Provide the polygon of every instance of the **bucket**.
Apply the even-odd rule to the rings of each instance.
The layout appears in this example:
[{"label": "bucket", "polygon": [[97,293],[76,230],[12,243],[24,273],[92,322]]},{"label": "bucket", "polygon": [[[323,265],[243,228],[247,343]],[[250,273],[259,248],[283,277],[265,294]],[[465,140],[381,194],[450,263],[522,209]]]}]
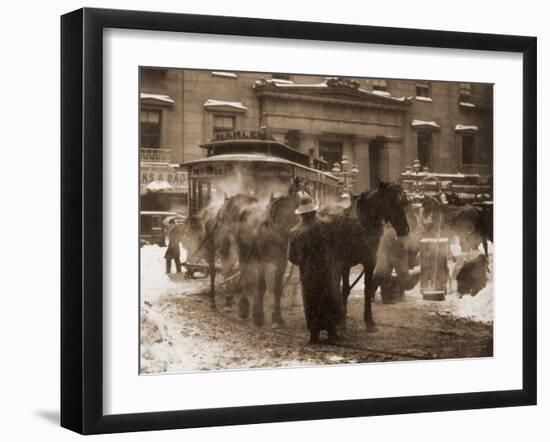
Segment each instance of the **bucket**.
[{"label": "bucket", "polygon": [[420,282],[420,288],[424,300],[444,300],[446,293],[446,289],[448,278],[448,272],[447,259],[449,251],[449,244],[447,238],[425,238],[420,241],[421,245],[420,258],[421,273]]}]

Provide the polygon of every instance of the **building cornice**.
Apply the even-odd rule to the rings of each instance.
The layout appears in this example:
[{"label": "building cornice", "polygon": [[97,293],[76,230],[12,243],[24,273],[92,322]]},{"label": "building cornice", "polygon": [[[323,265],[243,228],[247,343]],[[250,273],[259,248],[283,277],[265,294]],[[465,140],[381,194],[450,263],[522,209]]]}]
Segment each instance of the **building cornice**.
[{"label": "building cornice", "polygon": [[398,111],[403,111],[408,109],[412,104],[412,99],[406,98],[399,98],[388,96],[383,96],[359,88],[358,83],[352,80],[344,79],[327,79],[324,83],[314,84],[280,84],[270,81],[264,80],[260,80],[256,82],[253,88],[258,97],[269,97],[273,98],[305,101],[323,103],[323,104],[330,103],[341,105]]}]

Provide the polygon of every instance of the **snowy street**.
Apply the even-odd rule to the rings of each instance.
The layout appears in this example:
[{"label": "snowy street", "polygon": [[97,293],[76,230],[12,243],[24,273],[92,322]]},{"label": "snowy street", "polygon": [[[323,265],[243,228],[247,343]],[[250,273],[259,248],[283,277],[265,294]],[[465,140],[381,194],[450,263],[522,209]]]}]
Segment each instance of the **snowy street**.
[{"label": "snowy street", "polygon": [[[303,366],[307,365],[428,359],[439,359],[492,356],[492,340],[493,296],[491,283],[474,297],[467,295],[461,298],[456,294],[449,294],[444,301],[423,301],[419,286],[407,292],[403,301],[395,304],[383,304],[378,294],[372,307],[378,328],[375,333],[366,333],[362,320],[363,302],[363,288],[361,282],[356,285],[349,300],[347,326],[340,345],[307,346],[308,334],[305,325],[297,272],[286,287],[282,302],[286,328],[272,331],[270,322],[273,300],[266,297],[265,303],[266,325],[260,329],[254,326],[251,320],[241,321],[235,311],[222,313],[224,294],[217,294],[217,311],[210,310],[207,294],[208,279],[185,279],[184,274],[164,274],[164,249],[157,246],[146,246],[141,249],[142,292],[141,297],[141,373],[185,372],[203,370],[238,369]],[[359,273],[360,267],[352,270],[352,280]]]}]

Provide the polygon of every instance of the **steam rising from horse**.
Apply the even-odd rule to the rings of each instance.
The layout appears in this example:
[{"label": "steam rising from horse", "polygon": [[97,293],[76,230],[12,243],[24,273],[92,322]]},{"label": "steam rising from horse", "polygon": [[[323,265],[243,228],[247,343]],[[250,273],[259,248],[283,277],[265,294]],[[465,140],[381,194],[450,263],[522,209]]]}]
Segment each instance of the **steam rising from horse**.
[{"label": "steam rising from horse", "polygon": [[[206,239],[204,245],[210,270],[211,285],[210,304],[215,307],[215,271],[216,253],[220,256],[222,273],[227,276],[237,263],[241,274],[238,281],[239,313],[240,318],[247,318],[250,313],[249,294],[253,296],[252,316],[255,324],[261,326],[265,322],[263,304],[264,294],[273,295],[275,302],[271,320],[275,327],[282,326],[284,322],[281,312],[281,298],[283,290],[283,279],[287,263],[287,249],[290,231],[297,222],[297,216],[293,213],[297,205],[296,197],[292,194],[259,202],[254,196],[239,194],[225,200],[222,206],[205,209],[202,214],[204,220],[202,232]],[[376,189],[363,193],[353,201],[353,205],[339,216],[323,219],[329,229],[335,229],[331,237],[336,239],[331,247],[337,261],[342,263],[343,301],[345,307],[350,293],[349,275],[351,267],[359,263],[363,264],[365,277],[365,291],[364,320],[368,331],[376,328],[372,313],[372,301],[377,285],[373,278],[379,244],[383,233],[385,223],[390,223],[399,237],[405,237],[410,231],[405,212],[406,200],[404,192],[399,185],[392,183],[381,183]],[[226,297],[226,308],[231,308],[232,295]],[[406,278],[404,274],[399,274],[399,278]]]},{"label": "steam rising from horse", "polygon": [[249,309],[248,291],[253,292],[253,318],[255,325],[261,326],[265,323],[263,304],[264,294],[273,295],[274,299],[274,309],[272,315],[272,327],[282,327],[284,323],[281,312],[281,299],[283,291],[283,279],[287,263],[287,247],[291,229],[297,223],[297,218],[294,212],[296,205],[294,198],[289,196],[284,196],[276,198],[272,198],[266,210],[262,213],[258,211],[252,206],[243,210],[241,214],[241,221],[237,236],[240,266],[244,283],[240,288],[239,315],[242,319],[248,317]]},{"label": "steam rising from horse", "polygon": [[[253,299],[253,320],[256,325],[261,326],[265,323],[263,304],[263,299],[266,293],[273,296],[275,300],[272,321],[274,328],[284,325],[280,303],[283,290],[283,278],[287,263],[287,248],[290,231],[298,220],[294,212],[296,205],[293,197],[285,196],[260,200],[250,195],[238,194],[229,198],[225,198],[221,206],[216,204],[206,207],[201,213],[202,225],[200,232],[203,239],[202,243],[210,271],[210,304],[215,309],[215,292],[216,262],[219,257],[223,277],[227,278],[237,267],[240,272],[235,289],[239,298],[239,316],[244,319],[248,317],[250,312],[250,294]],[[226,294],[224,310],[232,309],[234,293],[230,290]]]}]

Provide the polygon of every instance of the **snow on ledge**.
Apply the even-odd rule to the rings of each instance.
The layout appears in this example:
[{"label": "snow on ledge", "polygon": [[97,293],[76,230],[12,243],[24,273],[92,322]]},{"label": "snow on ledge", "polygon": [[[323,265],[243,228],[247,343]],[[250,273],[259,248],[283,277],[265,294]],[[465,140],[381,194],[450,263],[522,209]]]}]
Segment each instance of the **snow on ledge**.
[{"label": "snow on ledge", "polygon": [[478,126],[472,125],[467,125],[457,124],[455,127],[455,131],[478,131]]},{"label": "snow on ledge", "polygon": [[326,83],[317,83],[313,84],[309,83],[301,83],[297,84],[290,80],[276,79],[258,80],[254,83],[260,85],[264,82],[275,84],[274,85],[279,88],[326,88],[328,87]]},{"label": "snow on ledge", "polygon": [[266,81],[280,84],[294,84],[294,81],[290,80],[276,78],[272,78],[272,79]]},{"label": "snow on ledge", "polygon": [[229,78],[236,78],[239,76],[235,73],[231,72],[213,71],[211,73],[212,76],[226,77]]},{"label": "snow on ledge", "polygon": [[417,96],[415,97],[416,101],[427,102],[432,102],[432,98],[431,97]]},{"label": "snow on ledge", "polygon": [[242,111],[245,111],[249,109],[240,102],[225,101],[221,100],[209,99],[203,104],[203,107],[208,108],[214,108],[227,107]]},{"label": "snow on ledge", "polygon": [[150,99],[163,102],[166,103],[173,104],[175,103],[173,99],[167,95],[159,94],[144,93],[140,93],[140,98],[143,99]]},{"label": "snow on ledge", "polygon": [[372,91],[360,88],[357,90],[362,93],[367,94],[374,95],[387,98],[396,101],[403,102],[412,100],[413,97],[397,97],[391,96],[390,92],[384,91]]},{"label": "snow on ledge", "polygon": [[411,126],[414,127],[426,127],[426,126],[435,128],[439,129],[441,127],[440,126],[437,122],[433,121],[413,120],[412,119]]},{"label": "snow on ledge", "polygon": [[475,108],[476,107],[475,104],[467,102],[460,102],[459,105],[465,107]]}]

